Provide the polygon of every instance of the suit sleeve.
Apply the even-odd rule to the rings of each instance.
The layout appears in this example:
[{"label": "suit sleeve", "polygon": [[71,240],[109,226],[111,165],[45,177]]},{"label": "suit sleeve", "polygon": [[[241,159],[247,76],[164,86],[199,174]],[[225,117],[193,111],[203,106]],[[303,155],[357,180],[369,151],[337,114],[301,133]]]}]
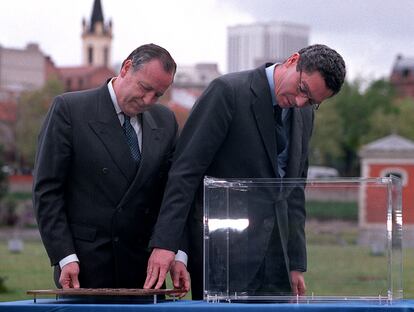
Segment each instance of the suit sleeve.
[{"label": "suit sleeve", "polygon": [[[289,267],[290,270],[305,272],[307,268],[306,238],[305,233],[306,212],[305,205],[305,185],[300,185],[293,189],[293,190],[289,197],[288,202],[289,236],[288,245]],[[305,137],[303,140],[305,146],[303,146],[304,150],[303,159],[304,157],[304,164],[299,176],[299,178],[307,179],[308,163],[308,150],[313,128],[314,114],[313,110],[311,110],[311,117],[305,119],[303,131]]]},{"label": "suit sleeve", "polygon": [[171,138],[169,147],[163,157],[162,165],[160,167],[160,171],[158,172],[160,179],[159,187],[157,191],[158,196],[156,204],[157,204],[157,212],[160,208],[168,177],[168,173],[171,168],[172,161],[173,155],[176,145],[178,134],[178,125],[174,113],[168,109],[168,129],[171,130]]},{"label": "suit sleeve", "polygon": [[65,210],[65,184],[70,168],[72,148],[72,128],[68,106],[63,97],[59,96],[55,98],[43,124],[39,137],[35,163],[33,194],[34,208],[37,221],[42,240],[44,244],[52,265],[56,265],[59,261],[70,254],[75,253],[73,242]]},{"label": "suit sleeve", "polygon": [[289,237],[288,242],[288,247],[289,267],[290,271],[294,270],[304,272],[307,270],[306,242],[305,233],[305,223],[306,217],[304,187],[298,186],[293,189],[289,197],[288,202]]},{"label": "suit sleeve", "polygon": [[149,246],[176,251],[179,247],[179,238],[183,237],[183,233],[189,211],[197,190],[207,170],[214,158],[217,151],[225,139],[232,120],[232,116],[234,109],[234,92],[228,83],[221,79],[216,79],[209,86],[194,106],[178,141],[161,209],[151,241]]}]

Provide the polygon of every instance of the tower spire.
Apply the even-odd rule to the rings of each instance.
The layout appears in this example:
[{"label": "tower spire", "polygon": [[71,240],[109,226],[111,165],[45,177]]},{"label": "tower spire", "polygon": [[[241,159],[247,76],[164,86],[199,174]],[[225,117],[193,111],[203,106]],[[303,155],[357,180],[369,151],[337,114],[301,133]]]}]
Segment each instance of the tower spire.
[{"label": "tower spire", "polygon": [[92,12],[89,25],[84,18],[82,22],[83,31],[82,35],[83,47],[83,64],[91,66],[110,66],[111,60],[112,23],[111,21],[105,23],[103,13],[101,2],[100,0],[94,0]]},{"label": "tower spire", "polygon": [[104,24],[104,20],[102,8],[100,0],[94,0],[93,8],[91,16],[90,27],[90,31],[92,34],[95,30],[95,27],[98,22],[100,22],[103,24]]}]

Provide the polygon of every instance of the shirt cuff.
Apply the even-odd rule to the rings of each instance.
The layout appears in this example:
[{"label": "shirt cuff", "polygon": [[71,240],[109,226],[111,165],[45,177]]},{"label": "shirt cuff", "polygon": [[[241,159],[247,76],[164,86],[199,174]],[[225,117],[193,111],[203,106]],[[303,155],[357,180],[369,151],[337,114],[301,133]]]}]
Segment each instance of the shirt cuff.
[{"label": "shirt cuff", "polygon": [[179,261],[183,263],[184,263],[185,266],[187,266],[188,258],[187,254],[184,251],[178,250],[175,256],[175,261]]},{"label": "shirt cuff", "polygon": [[66,257],[59,261],[59,265],[61,269],[67,264],[73,262],[79,262],[79,260],[76,254],[71,254],[67,256]]}]

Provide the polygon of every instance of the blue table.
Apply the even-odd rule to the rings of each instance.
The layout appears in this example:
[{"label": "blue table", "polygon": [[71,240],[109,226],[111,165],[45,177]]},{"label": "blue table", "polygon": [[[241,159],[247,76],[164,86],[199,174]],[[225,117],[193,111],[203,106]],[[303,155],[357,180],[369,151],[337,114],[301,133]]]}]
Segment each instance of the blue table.
[{"label": "blue table", "polygon": [[140,311],[163,312],[194,311],[212,311],[216,312],[223,311],[231,312],[270,311],[302,311],[345,312],[349,311],[354,312],[365,311],[380,312],[391,311],[414,311],[414,300],[402,300],[389,303],[348,302],[298,304],[292,303],[268,304],[246,303],[208,303],[200,301],[190,301],[162,302],[155,304],[135,304],[125,303],[115,304],[111,303],[101,304],[91,303],[87,304],[69,300],[61,299],[57,301],[54,299],[38,299],[36,303],[32,300],[9,302],[0,302],[0,312],[41,312],[56,312],[60,311],[69,312],[76,311],[117,312]]}]

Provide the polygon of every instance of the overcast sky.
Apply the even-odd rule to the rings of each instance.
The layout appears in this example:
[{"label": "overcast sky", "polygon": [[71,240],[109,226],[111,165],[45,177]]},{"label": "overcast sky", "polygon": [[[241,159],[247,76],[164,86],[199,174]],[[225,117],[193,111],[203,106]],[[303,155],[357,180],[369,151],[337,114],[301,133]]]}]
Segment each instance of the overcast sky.
[{"label": "overcast sky", "polygon": [[[414,58],[414,0],[275,0],[101,0],[105,19],[112,18],[114,35],[112,51],[114,63],[120,62],[136,47],[144,43],[153,42],[163,46],[169,50],[179,65],[187,65],[199,62],[218,62],[221,72],[227,72],[227,51],[226,40],[227,26],[246,23],[276,21],[284,21],[300,23],[310,26],[310,43],[324,43],[334,48],[343,55],[348,67],[349,78],[353,79],[358,76],[368,79],[388,76],[397,54]],[[37,42],[44,53],[51,56],[57,65],[79,65],[81,61],[81,21],[83,17],[90,19],[93,0],[72,0],[68,1],[56,0],[0,0],[0,46],[22,48],[29,42]]]}]

